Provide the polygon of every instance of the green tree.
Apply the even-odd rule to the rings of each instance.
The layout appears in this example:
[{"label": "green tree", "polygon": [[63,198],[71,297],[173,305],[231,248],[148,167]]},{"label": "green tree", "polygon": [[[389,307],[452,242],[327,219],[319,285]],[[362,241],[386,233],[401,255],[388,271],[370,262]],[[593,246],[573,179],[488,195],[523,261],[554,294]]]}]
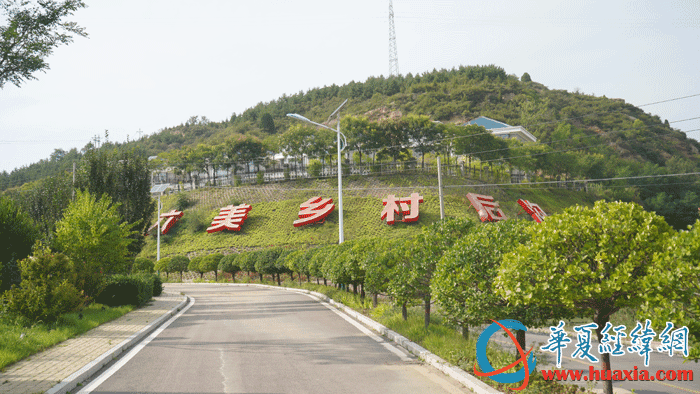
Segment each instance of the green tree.
[{"label": "green tree", "polygon": [[[593,316],[599,341],[602,340],[602,332],[611,315],[624,307],[636,309],[657,294],[664,293],[668,289],[652,287],[654,274],[663,268],[659,266],[653,255],[663,252],[673,231],[663,218],[653,213],[647,212],[639,205],[631,203],[597,201],[593,208],[577,206],[566,209],[563,213],[550,216],[543,223],[526,229],[531,240],[528,245],[520,245],[512,252],[504,256],[494,286],[499,295],[516,304],[531,304],[549,306],[563,314],[571,312],[579,316]],[[605,352],[602,356],[603,369],[610,370],[610,354]],[[612,380],[605,383],[605,394],[612,394]]]},{"label": "green tree", "polygon": [[168,278],[170,272],[172,272],[171,269],[171,260],[173,260],[169,257],[164,257],[157,261],[154,265],[154,270],[158,272],[158,273],[165,272],[166,274],[166,278]]},{"label": "green tree", "polygon": [[131,269],[132,273],[154,273],[155,265],[150,259],[142,257],[137,257],[134,261]]},{"label": "green tree", "polygon": [[200,274],[200,279],[203,279],[203,274],[208,271],[205,270],[205,256],[197,256],[190,259],[187,269],[192,272],[195,272]]},{"label": "green tree", "polygon": [[13,0],[0,1],[0,9],[7,18],[7,25],[0,26],[0,89],[5,83],[10,82],[19,87],[22,82],[36,78],[33,74],[38,71],[45,71],[49,69],[49,65],[45,60],[53,51],[55,47],[73,42],[73,35],[87,37],[86,31],[74,22],[68,22],[64,19],[72,14],[77,10],[86,6],[81,0],[69,0],[57,2],[52,0],[39,1],[37,6],[27,1]]},{"label": "green tree", "polygon": [[274,121],[272,117],[269,113],[264,113],[260,119],[260,128],[265,132],[269,134],[274,134],[276,131],[275,125]]},{"label": "green tree", "polygon": [[21,280],[21,276],[18,267],[17,262],[26,257],[31,253],[33,244],[39,237],[39,232],[30,217],[19,208],[13,201],[6,197],[0,195],[0,239],[3,239],[0,243],[0,292],[10,289],[12,284],[19,284]]},{"label": "green tree", "polygon": [[531,78],[529,74],[530,73],[525,72],[522,76],[521,78],[521,82],[531,82]]},{"label": "green tree", "polygon": [[221,261],[224,255],[220,253],[215,253],[207,255],[201,262],[201,267],[205,272],[209,272],[213,271],[215,274],[215,281],[219,280],[218,279],[218,268]]},{"label": "green tree", "polygon": [[224,272],[231,274],[233,282],[235,283],[235,278],[236,274],[241,270],[237,262],[237,258],[238,254],[231,254],[227,255],[222,258],[219,263],[218,269]]},{"label": "green tree", "polygon": [[64,218],[56,226],[55,248],[70,257],[75,264],[78,277],[77,285],[90,297],[96,296],[100,292],[103,275],[124,272],[128,269],[129,257],[128,245],[132,242],[131,236],[136,232],[132,230],[134,226],[123,221],[118,211],[120,204],[113,204],[109,196],[105,195],[96,200],[93,195],[88,192],[77,191],[75,200],[69,205],[64,214]]},{"label": "green tree", "polygon": [[184,271],[188,270],[189,265],[191,260],[186,256],[181,255],[177,255],[172,257],[169,266],[169,272],[179,272],[180,276],[180,281],[182,281],[182,276]]}]

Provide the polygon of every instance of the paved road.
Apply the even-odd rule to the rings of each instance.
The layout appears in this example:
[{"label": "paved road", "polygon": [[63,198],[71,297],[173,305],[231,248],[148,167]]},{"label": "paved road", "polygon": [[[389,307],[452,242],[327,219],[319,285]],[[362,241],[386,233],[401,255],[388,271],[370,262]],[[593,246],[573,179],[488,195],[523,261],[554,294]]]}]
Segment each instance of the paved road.
[{"label": "paved road", "polygon": [[216,285],[188,285],[166,284],[168,290],[182,291],[196,299],[196,303],[91,393],[99,393],[325,393],[464,393],[469,392],[434,368],[423,365],[402,353],[400,357],[356,328],[334,312],[308,296],[280,290]]},{"label": "paved road", "polygon": [[[614,382],[613,387],[633,390],[635,394],[677,394],[700,393],[700,363],[690,362],[683,363],[683,357],[677,355],[670,357],[666,354],[655,352],[650,355],[649,367],[645,367],[643,358],[637,354],[628,354],[625,346],[626,355],[611,357],[611,369],[632,370],[637,366],[639,370],[645,369],[655,374],[657,370],[692,370],[694,375],[694,381],[647,381],[643,382],[635,381]],[[562,369],[582,370],[584,376],[588,376],[590,365],[598,370],[602,369],[602,363],[591,363],[586,360],[570,357],[574,351],[577,340],[575,335],[569,334],[572,341],[563,352],[562,363]],[[537,356],[537,370],[553,368],[556,363],[556,357],[553,353],[545,352]],[[528,331],[526,336],[527,350],[534,345],[536,349],[547,343],[549,336],[545,334],[536,334]],[[491,340],[497,340],[503,347],[514,351],[511,341],[495,334]],[[594,384],[582,381],[576,382],[569,380],[568,383],[575,383],[581,386],[591,388],[603,388],[602,383]],[[597,340],[593,340],[596,349],[591,353],[598,358],[597,345]]]}]

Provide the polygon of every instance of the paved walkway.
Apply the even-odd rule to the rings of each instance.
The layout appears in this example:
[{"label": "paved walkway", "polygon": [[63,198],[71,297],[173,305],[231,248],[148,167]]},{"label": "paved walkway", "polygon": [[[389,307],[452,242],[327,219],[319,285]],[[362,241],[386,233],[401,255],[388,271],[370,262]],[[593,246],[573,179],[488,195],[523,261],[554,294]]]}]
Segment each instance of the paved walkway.
[{"label": "paved walkway", "polygon": [[95,328],[79,336],[60,343],[44,351],[33,355],[6,368],[4,372],[0,372],[0,394],[29,394],[42,393],[50,389],[54,386],[117,345],[124,341],[168,312],[182,302],[184,297],[178,293],[164,291],[161,296],[157,297],[146,306],[135,310],[119,318]]}]

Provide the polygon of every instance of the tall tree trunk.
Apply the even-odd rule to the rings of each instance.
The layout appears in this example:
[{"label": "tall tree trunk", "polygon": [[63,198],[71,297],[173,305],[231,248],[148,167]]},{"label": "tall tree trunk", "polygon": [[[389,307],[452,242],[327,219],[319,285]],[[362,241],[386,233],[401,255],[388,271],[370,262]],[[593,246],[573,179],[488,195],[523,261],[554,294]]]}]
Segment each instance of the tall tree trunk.
[{"label": "tall tree trunk", "polygon": [[[599,326],[596,330],[597,337],[600,344],[603,337],[602,331],[609,320],[609,316],[613,312],[605,310],[602,310],[597,312],[594,316],[594,322]],[[605,376],[611,376],[612,371],[611,370],[610,353],[602,353],[602,371]],[[613,384],[612,379],[603,379],[602,383],[603,385],[603,394],[613,394]]]},{"label": "tall tree trunk", "polygon": [[461,334],[462,332],[462,337],[466,340],[470,339],[469,338],[469,326],[465,324],[462,327]]},{"label": "tall tree trunk", "polygon": [[427,329],[430,323],[431,305],[431,297],[428,293],[428,295],[424,297],[424,304],[425,302],[424,309],[424,325],[426,329]]},{"label": "tall tree trunk", "polygon": [[378,305],[378,295],[375,293],[372,294],[372,299],[373,307],[375,307],[375,309]]},{"label": "tall tree trunk", "polygon": [[[525,349],[526,343],[525,344],[526,336],[526,332],[523,330],[516,330],[515,335],[516,333],[516,338],[517,342],[521,349],[526,352],[527,350]],[[520,355],[518,350],[516,348],[515,355],[515,361],[516,361],[520,359]]]},{"label": "tall tree trunk", "polygon": [[280,273],[277,273],[277,282],[278,286],[281,286],[281,280]]},{"label": "tall tree trunk", "polygon": [[362,301],[363,299],[364,301],[366,293],[365,295],[364,285],[359,285],[361,286],[360,289],[360,295]]},{"label": "tall tree trunk", "polygon": [[403,303],[402,304],[402,317],[405,322],[407,319],[407,303],[405,302]]}]

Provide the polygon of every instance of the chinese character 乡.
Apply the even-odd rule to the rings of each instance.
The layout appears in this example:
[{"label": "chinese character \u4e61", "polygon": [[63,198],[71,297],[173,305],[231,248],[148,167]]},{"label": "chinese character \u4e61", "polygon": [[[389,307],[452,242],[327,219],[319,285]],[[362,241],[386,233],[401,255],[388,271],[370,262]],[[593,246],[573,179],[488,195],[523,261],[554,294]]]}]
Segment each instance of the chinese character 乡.
[{"label": "chinese character \u4e61", "polygon": [[557,359],[556,364],[558,369],[561,367],[562,350],[567,347],[567,343],[572,342],[567,333],[566,333],[563,328],[565,324],[564,321],[560,321],[558,326],[550,326],[550,336],[546,345],[541,347],[540,350],[556,353]]},{"label": "chinese character \u4e61", "polygon": [[300,211],[298,215],[300,219],[293,222],[294,227],[298,227],[317,222],[323,223],[328,215],[334,210],[335,206],[332,199],[324,199],[321,197],[315,196],[300,205]]},{"label": "chinese character \u4e61", "polygon": [[160,214],[158,221],[147,230],[147,233],[150,233],[153,229],[157,227],[160,221],[165,218],[166,219],[165,223],[161,227],[161,234],[163,235],[167,234],[174,224],[183,216],[183,212],[174,209],[169,212]]},{"label": "chinese character \u4e61", "polygon": [[541,223],[547,215],[538,204],[535,204],[523,199],[519,199],[517,202],[537,223]]},{"label": "chinese character \u4e61", "polygon": [[402,222],[413,222],[419,220],[419,204],[424,202],[423,197],[417,193],[413,193],[408,197],[397,199],[395,195],[390,195],[385,199],[383,199],[383,203],[384,207],[381,212],[380,220],[386,220],[387,225],[393,225],[395,222],[395,215],[399,214],[403,215]]},{"label": "chinese character \u4e61", "polygon": [[466,196],[478,213],[482,222],[489,221],[496,221],[507,220],[507,218],[499,206],[498,202],[495,202],[493,197],[489,196],[472,193],[468,193]]},{"label": "chinese character \u4e61", "polygon": [[252,207],[247,204],[241,204],[237,206],[229,205],[221,209],[219,215],[214,218],[211,224],[211,227],[207,228],[206,232],[211,233],[224,230],[239,231],[247,218],[248,214]]}]

